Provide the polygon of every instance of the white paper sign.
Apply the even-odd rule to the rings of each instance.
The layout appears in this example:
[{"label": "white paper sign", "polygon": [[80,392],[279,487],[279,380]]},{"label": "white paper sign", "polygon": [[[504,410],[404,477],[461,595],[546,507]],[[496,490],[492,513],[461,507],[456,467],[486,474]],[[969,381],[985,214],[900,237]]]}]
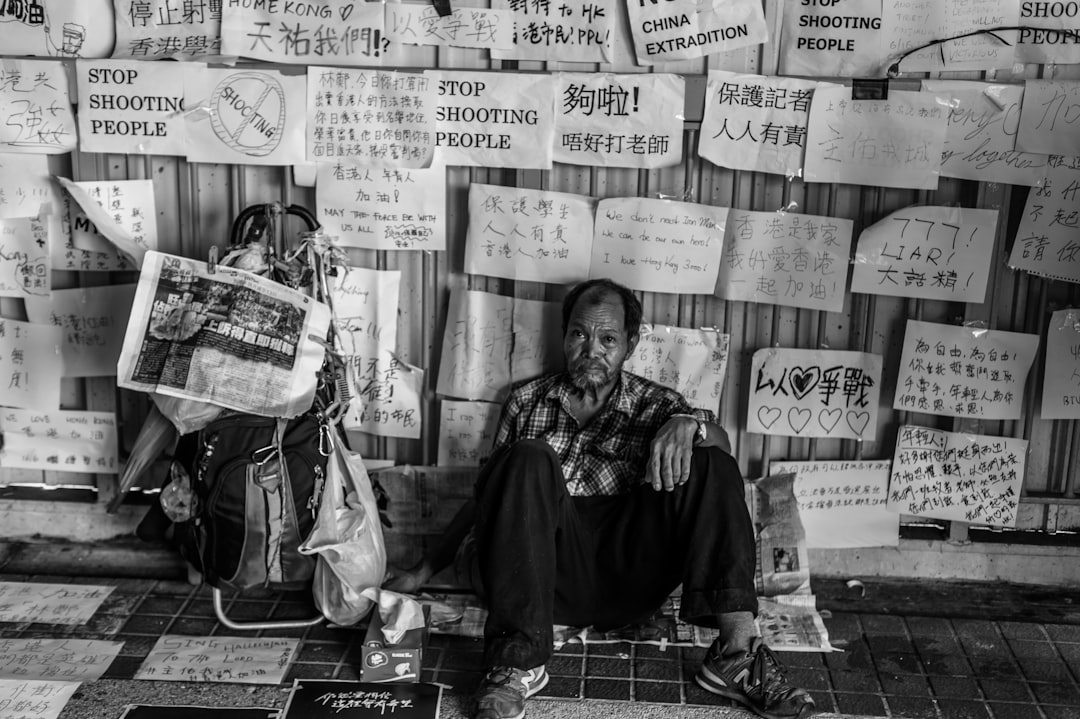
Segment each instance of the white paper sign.
[{"label": "white paper sign", "polygon": [[626,2],[638,65],[651,65],[664,62],[692,59],[762,43],[768,41],[768,31],[761,3],[754,0],[671,0],[661,3],[638,1]]},{"label": "white paper sign", "polygon": [[882,0],[833,0],[828,2],[801,2],[797,5],[785,5],[782,15],[780,62],[780,74],[825,77],[869,77],[881,75],[885,61],[882,44]]},{"label": "white paper sign", "polygon": [[694,407],[716,412],[723,389],[730,347],[730,336],[713,329],[694,329],[644,323],[639,333],[639,340],[634,352],[625,362],[623,369],[677,391]]},{"label": "white paper sign", "polygon": [[302,2],[241,2],[231,0],[222,4],[221,46],[223,55],[244,57],[273,63],[355,65],[379,65],[390,44],[384,33],[384,7],[378,2],[339,2],[335,0],[306,0]]},{"label": "white paper sign", "polygon": [[55,410],[48,412],[36,410],[2,409],[0,413],[0,429],[5,442],[0,450],[0,467],[85,473],[116,474],[120,471],[116,417],[112,412],[73,411]]},{"label": "white paper sign", "polygon": [[199,1],[177,4],[171,0],[114,0],[115,12],[116,43],[111,56],[145,60],[177,59],[182,60],[206,60],[220,54],[222,2]]},{"label": "white paper sign", "polygon": [[513,337],[513,298],[482,292],[452,288],[443,340],[437,387],[439,393],[447,396],[475,400],[500,401],[510,383],[510,353]]},{"label": "white paper sign", "polygon": [[510,360],[510,376],[513,383],[536,377],[547,372],[563,368],[561,303],[515,298],[513,304],[513,341]]},{"label": "white paper sign", "polygon": [[1019,17],[1020,30],[1016,35],[1015,58],[1017,62],[1040,64],[1080,64],[1080,44],[1076,41],[1080,33],[1080,8],[1074,6],[1067,0],[1050,0],[1046,2],[1021,2]]},{"label": "white paper sign", "polygon": [[4,719],[56,719],[80,685],[79,682],[8,679],[0,679],[0,707],[6,707],[0,715]]},{"label": "white paper sign", "polygon": [[0,219],[0,297],[30,298],[39,297],[48,297],[51,290],[51,276],[48,246],[39,243],[39,239],[33,231],[33,221],[29,218]]},{"label": "white paper sign", "polygon": [[1037,275],[1080,284],[1080,214],[1077,209],[1077,195],[1080,185],[1076,180],[1068,181],[1056,173],[1050,175],[1043,186],[1030,188],[1023,213],[1020,218],[1008,263],[1010,267]]},{"label": "white paper sign", "polygon": [[10,582],[0,582],[0,621],[68,625],[81,625],[87,622],[115,589],[111,586]]},{"label": "white paper sign", "polygon": [[343,426],[347,429],[361,431],[379,436],[419,439],[421,435],[422,403],[425,370],[402,361],[396,354],[384,349],[376,356],[363,357],[363,363],[355,368],[354,399],[343,421]]},{"label": "white paper sign", "polygon": [[1020,118],[1020,125],[1016,140],[1016,149],[1029,152],[1073,156],[1080,156],[1080,81],[1026,80]]},{"label": "white paper sign", "polygon": [[1041,419],[1080,419],[1080,310],[1075,309],[1053,311],[1048,325],[1041,411]]},{"label": "white paper sign", "polygon": [[48,165],[48,155],[6,153],[0,152],[0,219],[23,218],[34,218],[40,214],[57,213],[61,211],[61,192],[52,178]]},{"label": "white paper sign", "polygon": [[264,684],[281,684],[299,644],[299,639],[219,636],[207,637],[172,635],[167,634],[160,637],[135,675],[136,680]]},{"label": "white paper sign", "polygon": [[38,680],[72,682],[91,681],[100,678],[123,647],[123,642],[100,641],[71,638],[0,638],[0,680]]},{"label": "white paper sign", "polygon": [[405,44],[450,47],[460,47],[491,50],[512,48],[514,44],[514,15],[508,10],[467,7],[452,7],[448,14],[442,16],[434,5],[425,5],[388,1],[385,5],[385,28],[387,37],[393,41]]},{"label": "white paper sign", "polygon": [[0,319],[0,377],[6,377],[7,381],[0,390],[0,406],[46,410],[56,410],[60,404],[60,392],[62,331],[60,327],[23,322],[11,319]]},{"label": "white paper sign", "polygon": [[441,407],[438,452],[438,466],[443,467],[473,467],[480,466],[490,453],[502,405],[497,403],[441,400]]},{"label": "white paper sign", "polygon": [[113,20],[113,0],[80,0],[76,3],[69,0],[31,0],[5,3],[0,18],[0,47],[4,48],[4,54],[65,58],[82,57],[107,57],[114,44],[115,32]]},{"label": "white paper sign", "polygon": [[[989,33],[981,34],[976,31],[1018,26],[1020,0],[915,0],[911,2],[883,2],[884,28],[882,43],[891,58],[929,43],[927,48],[914,51],[899,63],[900,72],[955,70],[984,70],[1012,67],[1015,43],[1005,42]],[[952,38],[945,42],[936,42],[942,38]]]},{"label": "white paper sign", "polygon": [[66,67],[63,63],[53,61],[14,59],[0,59],[0,131],[0,151],[14,153],[62,154],[75,149],[77,137],[75,118],[71,105]]},{"label": "white paper sign", "polygon": [[54,325],[62,329],[64,340],[62,351],[64,377],[92,377],[115,376],[128,320],[130,315],[137,284],[127,284],[54,290],[50,298],[28,298],[26,302],[27,315],[31,322]]},{"label": "white paper sign", "polygon": [[64,178],[59,178],[60,183],[76,202],[70,205],[72,242],[75,247],[92,252],[108,252],[117,248],[139,265],[147,251],[158,249],[157,217],[152,180],[96,181],[73,182]]},{"label": "white paper sign", "polygon": [[[118,247],[114,246],[107,252],[96,252],[79,249],[74,246],[72,236],[72,214],[83,216],[78,204],[68,192],[61,192],[59,212],[32,219],[32,226],[37,241],[45,242],[50,249],[50,260],[52,269],[82,271],[117,271],[139,269],[134,259],[125,257]],[[97,208],[102,215],[104,211],[92,198],[86,197],[85,201]],[[86,229],[90,226],[89,219],[84,219]]]},{"label": "white paper sign", "polygon": [[583,0],[579,3],[522,2],[518,0],[491,0],[494,8],[511,10],[515,19],[514,45],[507,50],[495,49],[491,52],[492,59],[529,60],[543,61],[557,59],[563,62],[600,63],[612,61],[613,25],[618,17],[613,0]]}]

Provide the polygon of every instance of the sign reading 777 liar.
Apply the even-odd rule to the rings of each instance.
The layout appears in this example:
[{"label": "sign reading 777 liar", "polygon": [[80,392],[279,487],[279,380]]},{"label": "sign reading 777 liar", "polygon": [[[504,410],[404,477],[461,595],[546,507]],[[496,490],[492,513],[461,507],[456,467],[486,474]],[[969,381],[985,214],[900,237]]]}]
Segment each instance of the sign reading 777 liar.
[{"label": "sign reading 777 liar", "polygon": [[774,435],[874,440],[883,360],[880,355],[850,351],[767,348],[756,351],[752,359],[747,431]]}]

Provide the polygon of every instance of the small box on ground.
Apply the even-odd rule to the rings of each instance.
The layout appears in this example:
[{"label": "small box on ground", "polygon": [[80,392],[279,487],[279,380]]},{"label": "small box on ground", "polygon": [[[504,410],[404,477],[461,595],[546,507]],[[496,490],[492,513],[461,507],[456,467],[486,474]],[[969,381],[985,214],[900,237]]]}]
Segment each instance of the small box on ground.
[{"label": "small box on ground", "polygon": [[363,641],[361,678],[363,682],[383,683],[388,682],[419,682],[423,648],[427,641],[428,634],[429,606],[423,605],[424,625],[407,631],[398,643],[387,645],[382,631],[383,623],[377,608],[370,614],[371,618]]}]

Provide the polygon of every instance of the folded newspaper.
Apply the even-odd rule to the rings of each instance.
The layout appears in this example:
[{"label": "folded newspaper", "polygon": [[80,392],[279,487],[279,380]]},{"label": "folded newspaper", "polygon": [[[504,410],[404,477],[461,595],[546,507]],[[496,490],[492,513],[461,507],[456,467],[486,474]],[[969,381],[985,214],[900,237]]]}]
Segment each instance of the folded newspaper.
[{"label": "folded newspaper", "polygon": [[243,270],[222,266],[211,268],[206,262],[152,251],[145,255],[118,366],[118,385],[124,388],[214,404],[232,410],[266,416],[293,417],[307,410],[313,403],[318,373],[323,363],[331,316],[330,307],[296,290]]}]

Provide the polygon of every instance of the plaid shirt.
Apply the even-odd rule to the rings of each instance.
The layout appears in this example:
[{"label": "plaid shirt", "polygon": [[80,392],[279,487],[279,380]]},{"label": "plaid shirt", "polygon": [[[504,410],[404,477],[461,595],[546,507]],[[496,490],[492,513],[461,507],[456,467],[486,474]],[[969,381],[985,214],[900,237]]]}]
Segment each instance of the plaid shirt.
[{"label": "plaid shirt", "polygon": [[658,429],[674,414],[691,414],[700,420],[713,422],[713,412],[693,409],[679,393],[639,376],[623,371],[620,379],[605,405],[584,428],[579,426],[569,410],[570,395],[574,390],[565,372],[552,373],[526,382],[514,388],[502,411],[492,451],[525,439],[543,438],[559,456],[568,491],[571,496],[611,495],[627,492],[644,479],[651,441]]}]

